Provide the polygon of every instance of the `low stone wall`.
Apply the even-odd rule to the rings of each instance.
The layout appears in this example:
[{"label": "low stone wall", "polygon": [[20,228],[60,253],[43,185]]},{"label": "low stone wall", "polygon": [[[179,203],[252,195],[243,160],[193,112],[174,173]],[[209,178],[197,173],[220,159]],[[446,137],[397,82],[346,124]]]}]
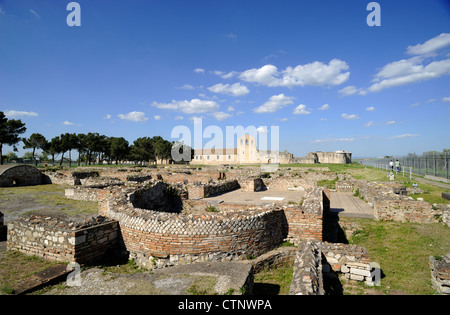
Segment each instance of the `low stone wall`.
[{"label": "low stone wall", "polygon": [[339,272],[347,279],[359,281],[364,281],[366,285],[373,286],[377,280],[380,280],[381,271],[375,267],[376,265],[370,261],[370,256],[365,248],[357,245],[344,244],[340,243],[321,243],[321,249],[324,256],[323,267],[323,273],[330,273]]},{"label": "low stone wall", "polygon": [[[353,188],[353,192],[357,192],[361,198],[374,207],[374,215],[379,220],[391,220],[403,222],[430,223],[437,223],[443,215],[442,209],[438,207],[434,207],[430,204],[424,201],[415,200],[411,197],[401,194],[396,194],[395,191],[403,191],[399,188],[399,184],[395,182],[388,182],[378,183],[360,180],[352,180]],[[406,193],[413,193],[421,191],[419,188],[408,188]]]},{"label": "low stone wall", "polygon": [[263,181],[260,177],[250,177],[239,181],[242,190],[245,191],[254,192],[261,191],[266,189],[266,187]]},{"label": "low stone wall", "polygon": [[431,272],[431,280],[433,288],[437,290],[437,292],[441,294],[450,295],[450,253],[445,256],[439,258],[431,256],[429,258],[429,264]]},{"label": "low stone wall", "polygon": [[99,188],[79,187],[75,187],[71,188],[65,189],[65,197],[69,199],[88,201],[99,201],[107,197],[111,192],[112,191],[108,188]]},{"label": "low stone wall", "polygon": [[293,262],[298,251],[297,247],[280,247],[276,249],[266,253],[250,261],[253,267],[253,272],[257,273],[267,268],[275,268],[283,266],[289,262]]},{"label": "low stone wall", "polygon": [[329,243],[305,240],[300,242],[294,263],[294,268],[290,291],[290,295],[322,295],[326,294],[324,283],[327,279],[336,277],[336,273],[341,273],[345,278],[357,281],[364,281],[367,285],[372,286],[380,279],[381,271],[378,265],[370,262],[370,258],[365,248],[359,246],[339,243]]},{"label": "low stone wall", "polygon": [[32,215],[27,217],[20,217],[12,223],[8,225],[8,232],[7,249],[19,251],[29,255],[34,255],[51,260],[66,262],[76,262],[84,264],[94,263],[102,259],[102,257],[118,246],[119,227],[118,223],[102,217],[98,217],[82,223],[78,223],[62,220],[55,218]]},{"label": "low stone wall", "polygon": [[390,220],[404,222],[427,223],[435,223],[439,222],[439,218],[442,214],[442,211],[438,209],[433,209],[432,205],[424,201],[397,199],[385,199],[376,197],[374,204],[374,215],[379,220]]},{"label": "low stone wall", "polygon": [[234,179],[228,180],[217,182],[206,184],[197,184],[189,185],[188,190],[188,195],[189,199],[203,198],[216,195],[235,190],[240,188],[238,181]]},{"label": "low stone wall", "polygon": [[324,295],[322,269],[322,253],[318,242],[312,241],[302,241],[299,245],[297,254],[294,263],[294,268],[289,295]]},{"label": "low stone wall", "polygon": [[442,219],[443,223],[450,227],[450,205],[448,204],[446,205],[439,205],[439,206],[441,209],[443,214],[442,215]]}]

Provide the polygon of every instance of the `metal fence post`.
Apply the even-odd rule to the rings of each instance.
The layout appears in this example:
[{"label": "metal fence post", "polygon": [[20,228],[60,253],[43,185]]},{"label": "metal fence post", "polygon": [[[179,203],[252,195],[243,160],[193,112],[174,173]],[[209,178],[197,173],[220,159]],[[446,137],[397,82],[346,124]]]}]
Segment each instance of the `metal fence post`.
[{"label": "metal fence post", "polygon": [[434,152],[434,176],[436,176],[436,155]]}]

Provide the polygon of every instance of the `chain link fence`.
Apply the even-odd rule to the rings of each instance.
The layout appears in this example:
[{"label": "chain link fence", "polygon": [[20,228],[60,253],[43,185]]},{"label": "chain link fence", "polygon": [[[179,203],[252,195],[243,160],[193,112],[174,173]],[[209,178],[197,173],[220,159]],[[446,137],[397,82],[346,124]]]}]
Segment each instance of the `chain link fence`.
[{"label": "chain link fence", "polygon": [[[364,159],[360,162],[364,165],[388,171],[390,170],[390,162],[394,161],[394,171],[403,172],[407,177],[410,173],[424,176],[428,175],[448,179],[450,178],[449,165],[450,154],[447,152],[438,154],[418,156],[414,155],[403,157],[382,158],[370,159]],[[397,161],[399,165],[399,170],[396,165]]]}]

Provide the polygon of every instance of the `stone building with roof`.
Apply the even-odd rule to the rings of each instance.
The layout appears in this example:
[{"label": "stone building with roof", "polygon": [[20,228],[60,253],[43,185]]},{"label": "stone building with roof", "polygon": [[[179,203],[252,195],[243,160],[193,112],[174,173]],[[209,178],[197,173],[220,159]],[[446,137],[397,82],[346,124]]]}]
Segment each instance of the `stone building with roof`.
[{"label": "stone building with roof", "polygon": [[36,168],[32,166],[26,165],[19,165],[0,165],[0,187],[22,186],[26,186],[37,185],[42,184],[43,176],[41,172]]}]

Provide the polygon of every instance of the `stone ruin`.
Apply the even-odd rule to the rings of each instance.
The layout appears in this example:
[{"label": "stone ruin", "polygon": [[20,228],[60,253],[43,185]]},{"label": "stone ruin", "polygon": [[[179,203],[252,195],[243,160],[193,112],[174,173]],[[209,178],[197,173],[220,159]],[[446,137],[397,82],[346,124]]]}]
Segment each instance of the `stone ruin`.
[{"label": "stone ruin", "polygon": [[395,182],[388,182],[376,183],[371,181],[351,179],[346,178],[346,180],[339,180],[336,184],[336,191],[352,192],[373,207],[374,211],[373,213],[377,220],[390,220],[402,222],[429,223],[437,223],[442,221],[446,225],[450,226],[450,205],[433,205],[422,200],[417,200],[407,195],[424,191],[417,187],[407,188]]},{"label": "stone ruin", "polygon": [[[137,170],[132,168],[111,170],[89,168],[86,172],[59,171],[45,174],[51,182],[74,185],[66,190],[66,198],[99,202],[99,215],[83,222],[66,221],[50,217],[33,216],[20,218],[8,226],[8,249],[19,251],[58,261],[73,261],[88,264],[113,256],[125,255],[142,267],[153,269],[202,262],[248,261],[249,256],[257,258],[249,261],[257,271],[260,265],[274,264],[287,259],[294,261],[294,272],[290,294],[329,294],[343,289],[339,287],[338,275],[374,286],[379,267],[374,267],[366,250],[359,246],[340,243],[328,243],[326,234],[330,215],[329,191],[316,186],[317,180],[333,180],[337,175],[323,170],[311,172],[303,170],[292,170],[284,173],[260,174],[251,169],[237,170],[227,170],[226,179],[213,170],[197,170],[194,175],[190,170]],[[297,191],[305,195],[301,204],[278,204],[252,205],[222,202],[214,205],[213,211],[207,212],[209,196],[226,193],[237,189],[250,192],[268,189]],[[341,176],[336,185],[337,190],[358,191],[360,195],[369,200],[380,209],[384,200],[410,201],[402,194],[394,194],[391,187],[373,185],[350,179],[343,180]],[[277,248],[285,240],[297,245],[297,250]],[[419,219],[423,222],[433,222],[435,213]],[[417,220],[416,216],[409,215],[404,218]],[[380,212],[378,218],[382,219],[387,215]]]},{"label": "stone ruin", "polygon": [[0,187],[26,186],[38,185],[43,184],[45,179],[43,174],[36,168],[28,165],[0,165]]}]

